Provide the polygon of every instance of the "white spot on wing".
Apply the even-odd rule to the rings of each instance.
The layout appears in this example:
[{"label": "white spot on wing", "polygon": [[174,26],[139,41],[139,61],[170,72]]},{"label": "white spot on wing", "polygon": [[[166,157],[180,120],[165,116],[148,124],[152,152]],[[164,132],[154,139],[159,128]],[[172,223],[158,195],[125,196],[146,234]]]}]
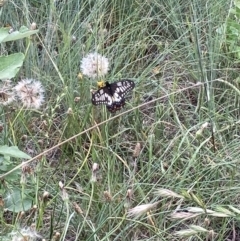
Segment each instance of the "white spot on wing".
[{"label": "white spot on wing", "polygon": [[118,93],[115,92],[113,96],[114,101],[117,102],[121,102],[122,98],[121,97]]},{"label": "white spot on wing", "polygon": [[105,98],[108,100],[106,101],[107,105],[112,105],[113,101],[112,97],[108,94],[106,92],[105,94]]}]

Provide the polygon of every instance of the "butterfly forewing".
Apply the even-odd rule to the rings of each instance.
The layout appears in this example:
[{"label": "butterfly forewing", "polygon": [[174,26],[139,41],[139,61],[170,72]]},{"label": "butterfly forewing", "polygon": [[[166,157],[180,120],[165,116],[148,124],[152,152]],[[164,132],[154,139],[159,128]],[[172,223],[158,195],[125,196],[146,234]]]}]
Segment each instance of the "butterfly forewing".
[{"label": "butterfly forewing", "polygon": [[106,86],[104,87],[92,94],[92,102],[94,105],[98,105],[105,104],[111,105],[113,101],[112,99],[112,95],[109,92],[108,88]]},{"label": "butterfly forewing", "polygon": [[120,80],[122,81],[115,82],[111,84],[110,83],[111,89],[113,94],[116,93],[121,97],[123,97],[127,94],[135,87],[135,83],[133,81],[129,80]]}]

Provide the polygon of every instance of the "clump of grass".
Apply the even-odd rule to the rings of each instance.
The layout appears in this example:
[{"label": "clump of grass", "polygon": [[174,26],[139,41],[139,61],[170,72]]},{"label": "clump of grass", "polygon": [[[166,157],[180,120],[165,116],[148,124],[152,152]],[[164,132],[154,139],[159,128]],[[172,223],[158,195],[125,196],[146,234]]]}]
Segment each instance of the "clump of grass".
[{"label": "clump of grass", "polygon": [[[16,163],[15,171],[22,167],[18,182],[10,180],[3,185],[2,198],[6,201],[6,189],[18,188],[21,194],[19,202],[23,202],[26,194],[32,201],[32,207],[24,211],[24,216],[11,212],[8,217],[6,212],[1,211],[1,235],[11,240],[11,233],[17,226],[24,237],[28,229],[34,224],[36,235],[31,240],[40,237],[51,240],[130,240],[134,239],[151,240],[186,240],[190,238],[198,240],[225,240],[240,235],[235,222],[238,218],[238,171],[239,113],[238,69],[223,46],[223,38],[215,30],[227,19],[229,7],[227,1],[192,1],[188,6],[180,1],[146,1],[142,3],[126,0],[122,1],[84,1],[80,4],[76,1],[52,1],[50,5],[44,3],[20,1],[15,3],[9,2],[3,6],[4,20],[14,26],[23,21],[36,23],[41,33],[31,39],[27,49],[24,40],[6,46],[9,52],[15,49],[26,51],[26,61],[18,76],[10,83],[16,85],[23,78],[40,80],[41,84],[35,81],[26,82],[24,94],[29,94],[25,107],[30,107],[35,97],[44,95],[34,107],[40,107],[36,113],[22,108],[11,111],[10,104],[1,108],[2,144],[15,144],[35,158],[22,164]],[[103,108],[92,107],[90,90],[97,87],[96,82],[98,78],[111,81],[126,77],[134,79],[136,87],[124,110],[113,116]],[[94,72],[84,72],[83,64],[89,54],[96,60],[103,60],[105,66],[95,65]],[[4,95],[10,97],[12,88],[4,88]],[[20,176],[24,171],[24,179],[20,186]],[[21,101],[25,100],[23,96],[19,95]]]}]

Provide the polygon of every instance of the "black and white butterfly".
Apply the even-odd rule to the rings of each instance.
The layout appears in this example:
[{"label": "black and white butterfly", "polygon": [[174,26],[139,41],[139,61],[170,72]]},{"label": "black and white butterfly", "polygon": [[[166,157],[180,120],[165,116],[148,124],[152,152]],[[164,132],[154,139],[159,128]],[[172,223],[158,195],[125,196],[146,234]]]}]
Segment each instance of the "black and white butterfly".
[{"label": "black and white butterfly", "polygon": [[131,91],[135,87],[135,83],[131,80],[125,79],[124,80],[120,80],[113,83],[106,82],[104,87],[101,87],[99,90],[92,94],[92,101],[93,105],[98,105],[105,104],[108,110],[113,113],[122,108],[125,104],[125,95]]}]

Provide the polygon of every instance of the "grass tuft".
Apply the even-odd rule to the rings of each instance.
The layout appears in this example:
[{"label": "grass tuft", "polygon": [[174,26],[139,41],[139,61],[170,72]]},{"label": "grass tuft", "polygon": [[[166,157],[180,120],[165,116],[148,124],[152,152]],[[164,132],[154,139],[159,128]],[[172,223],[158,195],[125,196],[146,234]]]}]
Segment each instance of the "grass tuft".
[{"label": "grass tuft", "polygon": [[[230,1],[214,0],[210,2],[193,0],[188,3],[181,1],[132,1],[128,0],[120,1],[27,1],[7,1],[1,8],[1,26],[10,25],[17,30],[23,25],[36,27],[40,32],[32,38],[1,44],[1,55],[22,51],[25,55],[25,61],[16,78],[10,83],[14,86],[25,78],[40,81],[45,96],[37,110],[30,109],[28,105],[15,104],[0,105],[0,118],[1,145],[16,145],[33,158],[28,160],[11,159],[12,169],[1,170],[0,209],[0,233],[4,240],[36,240],[41,238],[47,240],[219,240],[239,240],[240,230],[238,226],[239,206],[239,84],[238,51],[229,46],[229,34],[219,32],[223,25],[230,22],[232,9],[236,10]],[[114,114],[109,113],[104,106],[93,106],[91,102],[91,91],[98,88],[97,81],[113,81],[131,78],[135,83],[135,89],[127,98],[124,109]],[[108,61],[101,77],[93,72],[87,77],[81,67],[82,60],[91,53],[97,53]],[[4,93],[9,94],[12,90],[8,88]],[[14,195],[16,199],[8,205]],[[235,26],[239,24],[236,19]]]}]

